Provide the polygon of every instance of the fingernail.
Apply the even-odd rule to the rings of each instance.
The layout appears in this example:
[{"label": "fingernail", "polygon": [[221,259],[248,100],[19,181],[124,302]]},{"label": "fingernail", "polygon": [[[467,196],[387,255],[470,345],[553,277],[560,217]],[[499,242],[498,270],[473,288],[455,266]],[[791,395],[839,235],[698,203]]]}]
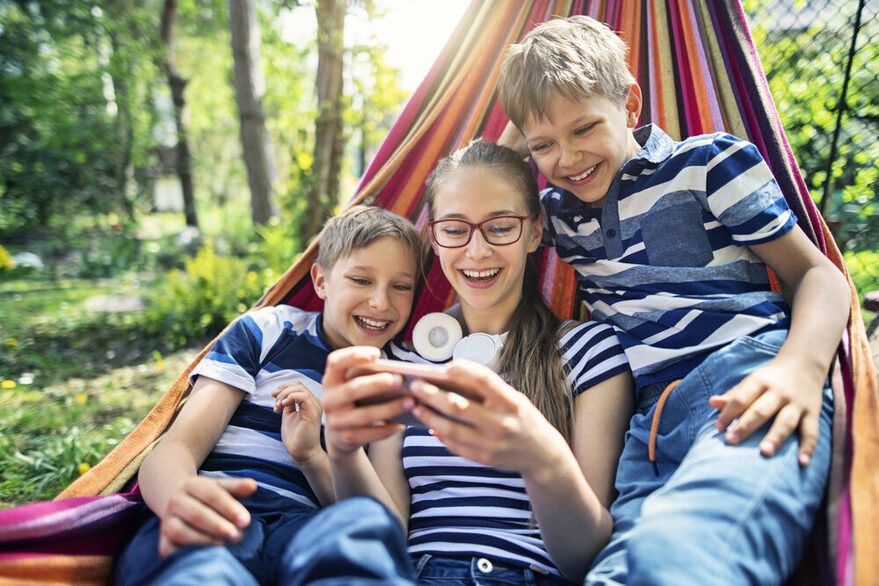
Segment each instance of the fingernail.
[{"label": "fingernail", "polygon": [[811,459],[810,455],[804,453],[799,455],[799,462],[801,466],[805,467],[809,465],[811,461]]},{"label": "fingernail", "polygon": [[402,406],[406,409],[412,409],[415,405],[416,404],[414,399],[410,397],[406,397],[403,399]]},{"label": "fingernail", "polygon": [[760,443],[760,448],[761,452],[768,456],[771,456],[775,454],[775,444],[770,441],[764,441]]},{"label": "fingernail", "polygon": [[739,440],[739,435],[736,431],[731,431],[726,434],[726,441],[729,443],[737,443]]}]

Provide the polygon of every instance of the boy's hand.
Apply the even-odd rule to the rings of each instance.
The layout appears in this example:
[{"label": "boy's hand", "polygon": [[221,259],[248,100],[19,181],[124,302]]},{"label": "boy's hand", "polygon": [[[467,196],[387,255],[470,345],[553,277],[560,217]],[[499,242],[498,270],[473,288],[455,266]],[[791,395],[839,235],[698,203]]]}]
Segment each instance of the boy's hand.
[{"label": "boy's hand", "polygon": [[508,121],[500,136],[497,140],[498,144],[511,148],[524,158],[528,157],[530,154],[526,139],[522,133],[513,123]]},{"label": "boy's hand", "polygon": [[[800,446],[798,459],[801,466],[809,465],[817,442],[822,404],[824,378],[818,379],[801,368],[794,368],[784,364],[776,358],[766,365],[756,370],[724,394],[709,397],[709,405],[721,410],[715,426],[721,432],[726,431],[725,440],[732,445],[739,444],[772,417],[776,417],[760,444],[760,450],[763,456],[772,457],[779,447],[795,430],[799,429]],[[727,429],[736,418],[739,418],[732,429]]]},{"label": "boy's hand", "polygon": [[322,410],[320,401],[300,382],[295,382],[281,385],[271,393],[276,400],[273,412],[282,413],[281,436],[286,449],[299,468],[323,450],[320,445],[320,430]]},{"label": "boy's hand", "polygon": [[237,500],[253,494],[258,486],[253,479],[236,479],[230,478],[216,479],[203,476],[194,476],[186,481],[181,488],[168,502],[160,521],[159,552],[160,556],[167,557],[182,547],[193,544],[204,545],[222,545],[228,542],[238,542],[242,537],[241,530],[248,526],[251,519],[248,510]]},{"label": "boy's hand", "polygon": [[328,452],[331,458],[353,453],[365,445],[388,437],[404,429],[404,425],[393,423],[392,419],[412,409],[415,400],[410,396],[371,405],[357,405],[359,400],[382,395],[401,388],[403,378],[397,374],[384,373],[347,378],[347,372],[356,366],[371,362],[380,357],[378,348],[363,346],[355,346],[334,351],[328,357],[323,380],[323,407],[326,414],[325,435]]}]

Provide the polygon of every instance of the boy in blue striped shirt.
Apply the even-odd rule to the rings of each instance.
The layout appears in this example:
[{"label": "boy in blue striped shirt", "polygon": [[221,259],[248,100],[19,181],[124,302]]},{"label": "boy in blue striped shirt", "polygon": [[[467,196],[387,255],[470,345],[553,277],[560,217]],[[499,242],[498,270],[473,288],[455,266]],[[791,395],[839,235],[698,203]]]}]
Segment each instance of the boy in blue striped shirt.
[{"label": "boy in blue striped shirt", "polygon": [[[765,162],[752,144],[721,132],[675,142],[654,125],[636,128],[642,104],[640,88],[626,67],[626,44],[604,25],[586,16],[544,22],[507,52],[498,86],[502,106],[519,133],[507,130],[502,142],[523,142],[550,186],[541,194],[548,221],[544,237],[576,271],[581,294],[595,318],[614,325],[636,378],[638,410],[631,423],[615,482],[620,495],[611,510],[615,523],[613,539],[596,559],[586,584],[636,584],[781,583],[798,563],[824,493],[830,460],[832,397],[826,377],[847,320],[850,302],[845,278],[803,234]],[[793,311],[770,286],[767,264],[791,291]]]},{"label": "boy in blue striped shirt", "polygon": [[323,312],[307,311],[286,305],[264,307],[240,317],[223,335],[189,375],[194,389],[167,433],[143,463],[138,476],[143,497],[151,512],[121,555],[114,574],[116,584],[219,583],[250,584],[289,583],[290,542],[298,531],[320,508],[334,501],[328,456],[322,447],[321,382],[329,352],[350,345],[384,346],[406,325],[411,309],[422,247],[420,235],[409,221],[377,206],[355,206],[328,220],[321,237],[317,260],[310,270],[315,291],[324,302]]}]

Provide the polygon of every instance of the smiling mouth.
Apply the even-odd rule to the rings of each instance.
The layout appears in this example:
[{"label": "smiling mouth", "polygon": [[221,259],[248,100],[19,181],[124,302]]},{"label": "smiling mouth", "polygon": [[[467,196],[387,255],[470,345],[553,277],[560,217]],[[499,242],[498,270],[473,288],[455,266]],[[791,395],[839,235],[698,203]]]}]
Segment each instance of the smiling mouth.
[{"label": "smiling mouth", "polygon": [[478,271],[474,270],[467,270],[465,269],[461,271],[467,280],[478,281],[488,281],[492,279],[501,271],[498,267],[493,269],[490,269]]},{"label": "smiling mouth", "polygon": [[379,332],[386,330],[390,326],[391,322],[390,320],[380,320],[359,316],[354,316],[355,321],[363,328]]},{"label": "smiling mouth", "polygon": [[580,175],[572,176],[567,176],[568,181],[577,182],[582,181],[589,177],[597,168],[599,164],[596,164],[589,168]]}]

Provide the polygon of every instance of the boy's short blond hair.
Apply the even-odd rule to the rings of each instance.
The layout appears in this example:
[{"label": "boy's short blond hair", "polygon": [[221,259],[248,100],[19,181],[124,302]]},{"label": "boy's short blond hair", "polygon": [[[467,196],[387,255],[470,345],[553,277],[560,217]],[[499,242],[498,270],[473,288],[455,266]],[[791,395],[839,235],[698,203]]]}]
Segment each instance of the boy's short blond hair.
[{"label": "boy's short blond hair", "polygon": [[325,270],[330,270],[338,260],[351,254],[355,250],[367,247],[382,238],[389,237],[397,239],[411,254],[417,266],[421,261],[422,250],[424,246],[420,234],[410,221],[390,211],[377,206],[365,205],[355,205],[345,210],[328,220],[320,236],[318,255],[315,262]]},{"label": "boy's short blond hair", "polygon": [[587,16],[578,15],[562,19],[554,19],[538,25],[520,42],[509,47],[502,64],[498,84],[500,102],[507,116],[519,129],[530,118],[541,121],[546,115],[550,99],[556,94],[575,102],[599,93],[620,106],[625,105],[631,86],[636,82],[626,63],[628,48],[623,40],[605,25]]}]

